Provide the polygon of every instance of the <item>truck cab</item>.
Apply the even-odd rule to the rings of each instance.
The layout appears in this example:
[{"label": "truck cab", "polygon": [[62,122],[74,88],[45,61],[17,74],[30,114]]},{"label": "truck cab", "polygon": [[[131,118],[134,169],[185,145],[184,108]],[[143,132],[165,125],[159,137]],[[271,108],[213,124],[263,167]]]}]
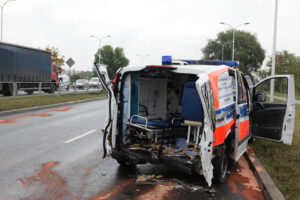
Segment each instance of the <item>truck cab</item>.
[{"label": "truck cab", "polygon": [[[103,131],[103,139],[104,157],[109,156],[117,160],[120,165],[130,165],[147,163],[158,164],[164,164],[169,167],[190,174],[198,174],[203,175],[208,185],[223,182],[226,178],[229,155],[237,161],[247,149],[248,142],[253,136],[290,145],[293,137],[295,112],[294,79],[292,75],[280,75],[268,77],[250,88],[244,75],[238,69],[238,62],[189,60],[179,59],[173,60],[171,56],[164,56],[161,65],[153,65],[137,67],[126,67],[118,70],[114,79],[110,81],[105,67],[95,67],[103,87],[108,93],[108,119]],[[286,92],[286,102],[272,102],[269,97],[270,85],[274,80],[276,89]]]}]

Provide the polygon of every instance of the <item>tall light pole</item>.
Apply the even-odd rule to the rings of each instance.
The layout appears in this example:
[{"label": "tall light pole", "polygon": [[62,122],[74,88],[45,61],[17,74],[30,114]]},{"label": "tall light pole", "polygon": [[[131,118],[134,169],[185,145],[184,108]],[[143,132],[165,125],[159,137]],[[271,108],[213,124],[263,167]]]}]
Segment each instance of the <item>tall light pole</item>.
[{"label": "tall light pole", "polygon": [[223,43],[222,46],[222,62],[224,59],[224,49],[225,45],[232,43],[230,42],[225,42],[227,43]]},{"label": "tall light pole", "polygon": [[98,39],[99,43],[99,55],[98,53],[99,59],[99,68],[100,66],[100,62],[101,56],[100,52],[101,48],[101,43],[104,38],[112,37],[109,35],[105,36],[100,38],[96,36],[91,35],[93,36],[90,37]]},{"label": "tall light pole", "polygon": [[[275,8],[274,25],[273,42],[273,47],[272,62],[271,76],[275,75],[275,71],[276,57],[276,50],[277,34],[277,24],[278,8],[278,0],[276,0],[275,3]],[[270,96],[270,102],[273,102],[274,94],[274,79],[271,79]]]},{"label": "tall light pole", "polygon": [[0,4],[1,12],[1,38],[0,36],[2,42],[3,28],[3,16],[4,6],[8,3],[13,1],[17,1],[15,0],[8,0],[1,6]]},{"label": "tall light pole", "polygon": [[220,22],[220,24],[229,26],[232,30],[233,32],[232,47],[232,61],[234,61],[234,56],[235,52],[234,47],[235,49],[235,32],[238,27],[244,25],[246,25],[251,24],[249,22],[243,23],[236,26],[232,26],[231,24],[223,23],[225,22]]},{"label": "tall light pole", "polygon": [[143,65],[144,58],[150,56],[148,54],[144,55],[141,55],[137,54],[135,55],[141,58],[141,65]]}]

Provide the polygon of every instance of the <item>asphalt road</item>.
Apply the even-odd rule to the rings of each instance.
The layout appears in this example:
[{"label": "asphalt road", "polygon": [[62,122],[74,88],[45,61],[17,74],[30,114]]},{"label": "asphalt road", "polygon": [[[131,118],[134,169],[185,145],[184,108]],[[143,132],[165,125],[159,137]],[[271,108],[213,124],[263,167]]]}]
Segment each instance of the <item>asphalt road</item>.
[{"label": "asphalt road", "polygon": [[[256,181],[244,157],[242,157],[237,164],[237,169],[229,173],[227,182],[209,189],[203,178],[184,174],[162,166],[146,165],[138,165],[135,169],[120,168],[116,161],[110,158],[102,159],[102,135],[99,131],[103,128],[105,117],[106,99],[101,101],[86,103],[63,108],[47,110],[0,118],[0,200],[21,199],[42,199],[47,200],[68,199],[89,199],[93,200],[112,199],[202,199],[228,199],[232,200],[239,199],[264,199]],[[166,184],[135,184],[136,177],[143,174],[148,175],[163,175],[162,181]]]}]

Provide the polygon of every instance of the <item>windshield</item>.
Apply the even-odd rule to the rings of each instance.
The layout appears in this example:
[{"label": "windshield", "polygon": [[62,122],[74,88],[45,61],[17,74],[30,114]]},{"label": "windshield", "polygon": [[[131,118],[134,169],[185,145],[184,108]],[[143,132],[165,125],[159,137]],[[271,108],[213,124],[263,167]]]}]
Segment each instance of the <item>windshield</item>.
[{"label": "windshield", "polygon": [[82,79],[80,79],[75,82],[79,83],[83,83],[85,81]]}]

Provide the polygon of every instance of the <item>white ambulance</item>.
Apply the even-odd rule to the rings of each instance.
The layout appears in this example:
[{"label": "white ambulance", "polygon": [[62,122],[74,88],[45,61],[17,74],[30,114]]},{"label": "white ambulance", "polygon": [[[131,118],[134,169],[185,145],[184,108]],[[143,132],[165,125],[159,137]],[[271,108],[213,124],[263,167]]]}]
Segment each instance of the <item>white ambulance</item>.
[{"label": "white ambulance", "polygon": [[[127,166],[146,163],[158,164],[162,163],[172,168],[191,174],[199,174],[204,176],[209,186],[214,182],[219,183],[226,179],[229,154],[237,161],[246,150],[249,140],[253,137],[261,138],[290,145],[293,137],[295,113],[295,98],[294,79],[292,75],[278,75],[269,77],[259,82],[250,89],[245,77],[237,68],[239,62],[217,61],[183,60],[173,60],[171,56],[164,56],[162,65],[154,65],[135,67],[126,67],[119,70],[112,81],[109,80],[105,66],[101,68],[95,67],[104,88],[108,94],[108,118],[104,128],[103,146],[104,150],[104,158],[108,155],[117,160],[119,164]],[[271,81],[275,86],[275,93],[281,92],[281,96],[285,96],[285,100],[271,101],[269,96]]]}]

